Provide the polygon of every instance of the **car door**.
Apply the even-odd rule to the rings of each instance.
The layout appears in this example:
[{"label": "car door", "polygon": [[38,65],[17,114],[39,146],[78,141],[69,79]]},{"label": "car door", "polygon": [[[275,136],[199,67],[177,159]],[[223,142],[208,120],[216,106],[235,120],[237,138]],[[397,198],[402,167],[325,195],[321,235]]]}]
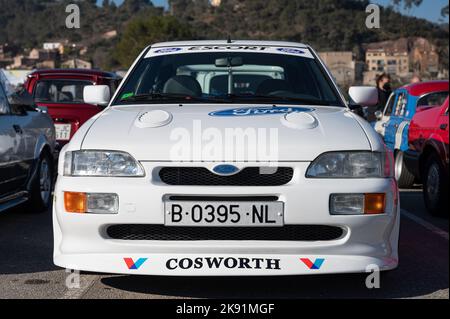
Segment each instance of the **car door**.
[{"label": "car door", "polygon": [[402,134],[405,127],[404,118],[406,112],[406,108],[408,100],[408,96],[406,91],[401,90],[396,93],[396,98],[390,118],[386,125],[385,136],[385,142],[388,147],[393,150],[399,149],[398,141],[402,139],[398,136]]},{"label": "car door", "polygon": [[5,93],[2,87],[0,85],[0,198],[18,192],[25,183],[28,173],[21,151],[24,147],[23,131],[21,130],[20,123],[18,124],[16,120],[16,116],[12,112]]},{"label": "car door", "polygon": [[396,101],[396,95],[394,92],[389,98],[389,99],[383,111],[383,115],[382,118],[375,123],[375,129],[380,135],[384,137],[387,124],[389,122],[393,109],[393,107]]}]

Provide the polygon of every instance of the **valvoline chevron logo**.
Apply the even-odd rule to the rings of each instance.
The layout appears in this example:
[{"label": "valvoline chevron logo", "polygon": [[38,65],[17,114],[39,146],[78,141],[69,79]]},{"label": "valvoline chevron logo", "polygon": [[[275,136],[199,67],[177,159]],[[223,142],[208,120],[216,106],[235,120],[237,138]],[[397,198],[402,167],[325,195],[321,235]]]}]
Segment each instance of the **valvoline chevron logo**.
[{"label": "valvoline chevron logo", "polygon": [[217,111],[209,113],[209,116],[220,117],[237,117],[254,116],[277,115],[281,115],[290,113],[309,112],[315,111],[311,108],[301,107],[248,107],[250,108],[245,108],[229,109]]},{"label": "valvoline chevron logo", "polygon": [[137,270],[149,259],[147,258],[140,258],[136,261],[135,261],[131,258],[124,258],[124,260],[128,268],[128,269],[133,270]]},{"label": "valvoline chevron logo", "polygon": [[319,270],[322,266],[325,260],[326,259],[320,258],[319,258],[314,261],[312,261],[308,258],[300,258],[300,259],[309,269],[314,270]]}]

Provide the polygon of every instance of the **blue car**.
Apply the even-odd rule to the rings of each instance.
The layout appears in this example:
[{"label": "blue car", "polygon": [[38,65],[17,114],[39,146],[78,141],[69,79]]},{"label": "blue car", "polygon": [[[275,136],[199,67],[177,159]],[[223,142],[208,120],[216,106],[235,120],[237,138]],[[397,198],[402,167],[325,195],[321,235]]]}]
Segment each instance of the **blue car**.
[{"label": "blue car", "polygon": [[449,93],[449,81],[432,81],[428,82],[418,83],[408,85],[400,88],[394,91],[388,101],[383,112],[377,112],[378,122],[375,123],[375,130],[382,135],[387,147],[394,151],[395,157],[395,174],[400,187],[405,188],[411,187],[415,180],[414,175],[409,172],[403,161],[405,151],[408,150],[408,135],[410,121],[416,113],[418,109],[442,105]]}]

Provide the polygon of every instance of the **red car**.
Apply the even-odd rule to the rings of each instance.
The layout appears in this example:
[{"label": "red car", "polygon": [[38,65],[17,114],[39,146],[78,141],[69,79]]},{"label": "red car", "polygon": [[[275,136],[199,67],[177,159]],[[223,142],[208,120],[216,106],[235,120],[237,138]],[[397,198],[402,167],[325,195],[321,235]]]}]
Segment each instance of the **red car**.
[{"label": "red car", "polygon": [[419,108],[416,113],[411,122],[409,132],[409,149],[405,154],[405,163],[408,168],[417,178],[423,182],[423,189],[426,206],[432,215],[439,215],[446,214],[448,210],[448,189],[449,167],[449,99],[448,97],[442,106],[428,106]]},{"label": "red car", "polygon": [[29,75],[25,85],[26,90],[33,95],[36,104],[41,107],[46,107],[55,124],[57,145],[59,149],[67,143],[78,129],[90,118],[102,110],[101,106],[86,104],[83,99],[83,91],[85,86],[90,85],[108,85],[113,93],[119,85],[121,78],[114,74],[95,70],[63,69],[54,69],[50,70],[39,70],[34,72]]}]

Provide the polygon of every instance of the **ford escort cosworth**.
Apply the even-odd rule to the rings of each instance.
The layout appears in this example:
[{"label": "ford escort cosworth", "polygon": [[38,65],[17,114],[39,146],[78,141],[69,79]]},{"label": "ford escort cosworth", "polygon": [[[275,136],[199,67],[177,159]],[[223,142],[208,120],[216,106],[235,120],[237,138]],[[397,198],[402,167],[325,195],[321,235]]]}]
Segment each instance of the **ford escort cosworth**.
[{"label": "ford escort cosworth", "polygon": [[193,41],[156,44],[144,49],[112,98],[108,86],[94,85],[84,87],[84,101],[90,104],[103,105],[109,101],[108,107],[84,124],[60,153],[54,204],[54,264],[65,268],[106,273],[175,276],[262,276],[366,272],[369,266],[390,271],[398,266],[399,206],[398,188],[393,173],[392,155],[373,128],[351,110],[360,105],[375,105],[378,99],[376,89],[367,87],[350,87],[351,102],[347,102],[319,57],[311,47],[299,43],[248,41]]}]

